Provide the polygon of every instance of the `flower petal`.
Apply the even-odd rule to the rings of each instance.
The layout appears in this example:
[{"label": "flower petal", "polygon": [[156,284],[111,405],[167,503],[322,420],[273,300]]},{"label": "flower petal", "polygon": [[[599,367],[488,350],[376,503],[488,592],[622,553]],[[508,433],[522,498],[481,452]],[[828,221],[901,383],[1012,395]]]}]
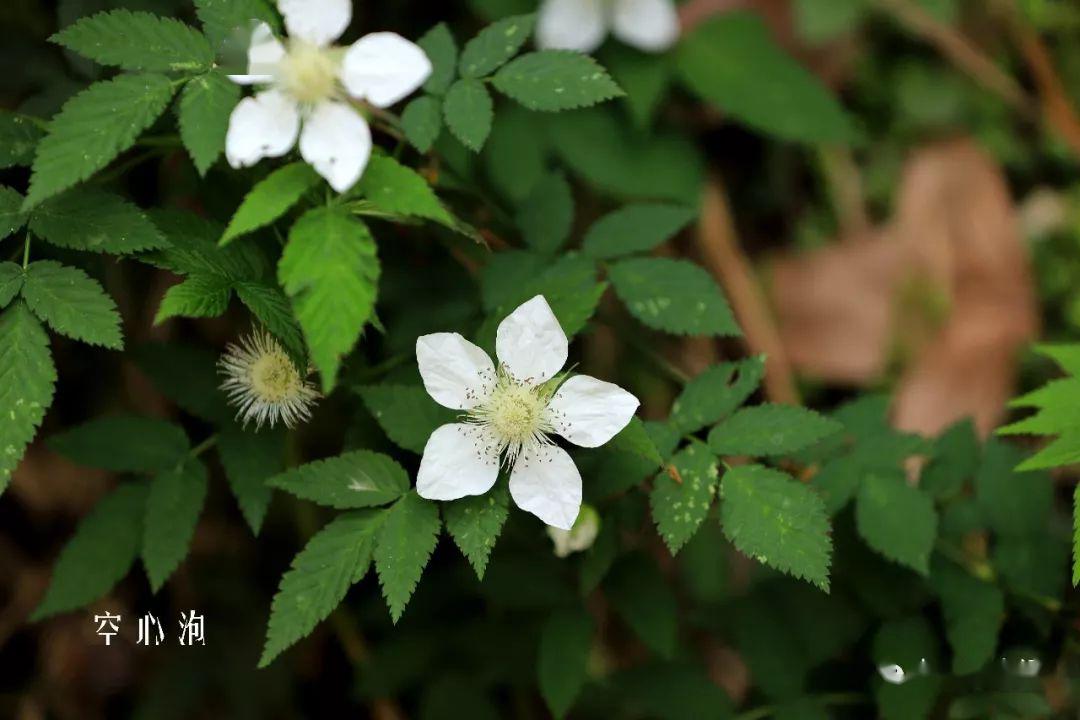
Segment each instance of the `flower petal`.
[{"label": "flower petal", "polygon": [[457,333],[435,333],[418,337],[416,344],[416,355],[420,373],[426,390],[435,401],[448,408],[460,410],[472,409],[487,396],[495,381],[495,370],[493,362],[483,350]]},{"label": "flower petal", "polygon": [[537,385],[550,379],[565,365],[568,355],[568,340],[544,296],[537,295],[516,309],[499,324],[496,336],[496,353],[499,360],[516,380],[531,385]]},{"label": "flower petal", "polygon": [[228,75],[229,79],[238,84],[246,85],[270,83],[274,78],[274,74],[278,65],[285,54],[284,45],[275,37],[271,28],[266,22],[260,22],[253,28],[247,53],[247,74],[241,75]]},{"label": "flower petal", "polygon": [[645,52],[661,52],[669,48],[677,41],[680,31],[679,19],[673,0],[616,0],[613,21],[613,34],[625,43]]},{"label": "flower petal", "polygon": [[359,180],[369,159],[372,148],[372,139],[367,122],[359,113],[343,103],[327,101],[317,105],[305,121],[299,144],[302,157],[324,177],[336,192],[344,192]]},{"label": "flower petal", "polygon": [[524,450],[512,470],[509,482],[510,493],[518,507],[535,515],[548,525],[567,530],[571,529],[580,510],[582,499],[582,481],[579,471],[567,452],[557,446],[538,443]]},{"label": "flower petal", "polygon": [[359,39],[349,47],[345,54],[341,70],[341,80],[349,94],[358,99],[365,99],[377,107],[383,108],[394,104],[419,88],[429,77],[433,68],[430,60],[419,46],[394,33],[388,32],[370,33]]},{"label": "flower petal", "polygon": [[585,447],[597,447],[607,442],[627,425],[640,404],[637,398],[617,385],[584,375],[577,375],[566,380],[559,388],[548,405],[549,417],[556,432],[574,444]]},{"label": "flower petal", "polygon": [[539,10],[536,32],[537,45],[546,49],[564,49],[589,53],[600,46],[607,32],[608,20],[605,16],[604,0],[545,0]]},{"label": "flower petal", "polygon": [[351,0],[278,0],[278,6],[284,18],[286,28],[291,37],[298,38],[319,46],[325,46],[340,36],[350,23],[352,7]]},{"label": "flower petal", "polygon": [[431,435],[425,446],[417,476],[416,488],[419,496],[433,500],[452,500],[467,496],[484,494],[493,486],[498,476],[499,464],[497,443],[487,430],[481,426],[464,423],[450,423],[437,428]]},{"label": "flower petal", "polygon": [[226,137],[226,156],[230,165],[234,168],[246,167],[254,164],[265,157],[278,157],[287,153],[295,144],[300,125],[300,118],[297,105],[280,91],[268,90],[240,101],[231,114]]}]

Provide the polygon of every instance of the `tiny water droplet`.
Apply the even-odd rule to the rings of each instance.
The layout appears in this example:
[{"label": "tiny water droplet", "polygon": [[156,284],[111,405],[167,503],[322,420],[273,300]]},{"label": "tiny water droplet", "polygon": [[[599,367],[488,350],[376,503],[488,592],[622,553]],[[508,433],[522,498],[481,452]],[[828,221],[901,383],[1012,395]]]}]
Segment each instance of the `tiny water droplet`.
[{"label": "tiny water droplet", "polygon": [[902,684],[908,680],[909,676],[899,664],[883,664],[878,667],[879,674],[881,675],[882,679],[889,683],[897,685]]}]

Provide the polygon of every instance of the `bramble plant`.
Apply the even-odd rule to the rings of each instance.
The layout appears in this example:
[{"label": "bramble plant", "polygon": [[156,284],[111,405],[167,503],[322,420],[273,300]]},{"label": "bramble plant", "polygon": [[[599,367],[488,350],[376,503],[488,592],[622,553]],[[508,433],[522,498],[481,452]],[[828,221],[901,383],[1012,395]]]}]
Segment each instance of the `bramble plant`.
[{"label": "bramble plant", "polygon": [[[795,191],[775,173],[816,157],[824,177],[879,127],[850,108],[778,43],[758,14],[728,9],[692,23],[670,0],[477,0],[466,15],[427,2],[370,10],[348,0],[69,1],[53,36],[70,74],[19,111],[0,111],[0,344],[0,504],[17,504],[12,487],[58,466],[107,484],[61,546],[29,620],[50,623],[111,608],[200,610],[214,655],[176,655],[145,672],[184,718],[229,707],[228,717],[336,716],[359,702],[375,717],[792,718],[1066,717],[1076,649],[1067,574],[1071,537],[1049,468],[1080,462],[1080,355],[1072,345],[1044,349],[1069,375],[1014,401],[1038,412],[992,432],[963,418],[935,436],[906,432],[890,421],[889,393],[830,393],[813,384],[776,391],[784,347],[760,321],[768,311],[739,251],[687,247],[689,233],[735,233],[707,160],[752,137],[773,184],[736,198]],[[1003,435],[1059,435],[1033,455]],[[843,22],[853,32],[873,4],[852,2]],[[719,114],[742,135],[698,132]],[[147,690],[135,716],[166,718]],[[819,1],[793,4],[812,24]],[[844,209],[843,184],[833,176],[829,190]]]}]

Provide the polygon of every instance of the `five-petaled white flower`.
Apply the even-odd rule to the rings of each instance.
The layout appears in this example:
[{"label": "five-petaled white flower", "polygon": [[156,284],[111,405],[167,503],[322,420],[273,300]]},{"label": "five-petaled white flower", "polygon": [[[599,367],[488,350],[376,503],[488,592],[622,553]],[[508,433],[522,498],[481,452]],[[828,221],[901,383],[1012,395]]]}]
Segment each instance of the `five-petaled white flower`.
[{"label": "five-petaled white flower", "polygon": [[255,27],[248,51],[248,74],[229,76],[236,83],[268,86],[253,96],[241,100],[232,113],[226,137],[226,157],[233,168],[250,166],[265,157],[278,157],[290,152],[299,137],[300,155],[340,193],[348,189],[361,177],[373,147],[369,125],[351,101],[363,101],[379,109],[392,105],[419,88],[432,72],[431,62],[420,47],[394,33],[380,32],[365,35],[347,48],[329,45],[345,30],[351,19],[351,0],[277,0],[290,36],[283,44],[264,22]]},{"label": "five-petaled white flower", "polygon": [[540,8],[536,31],[538,45],[545,48],[574,50],[588,53],[599,47],[609,31],[625,43],[646,52],[661,52],[671,47],[678,38],[680,30],[678,16],[673,0],[545,0]]},{"label": "five-petaled white flower", "polygon": [[463,421],[444,425],[434,431],[425,446],[417,478],[417,492],[427,499],[448,500],[486,493],[497,481],[501,456],[510,471],[509,490],[516,504],[552,526],[570,530],[579,514],[582,498],[582,478],[569,454],[548,437],[554,433],[581,447],[597,447],[607,442],[628,424],[640,403],[633,395],[613,384],[583,375],[571,376],[559,385],[556,377],[568,358],[568,340],[546,300],[538,295],[514,310],[498,327],[496,337],[497,368],[485,352],[457,333],[436,333],[419,337],[416,346],[418,365],[427,392],[442,406],[464,411]]}]

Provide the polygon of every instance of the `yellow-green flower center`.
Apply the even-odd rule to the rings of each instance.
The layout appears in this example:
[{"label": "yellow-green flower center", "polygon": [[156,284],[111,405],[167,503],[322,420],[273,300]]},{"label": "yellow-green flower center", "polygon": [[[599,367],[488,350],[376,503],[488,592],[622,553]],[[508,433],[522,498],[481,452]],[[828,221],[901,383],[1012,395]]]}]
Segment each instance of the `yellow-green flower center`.
[{"label": "yellow-green flower center", "polygon": [[290,42],[287,54],[278,67],[280,87],[295,100],[303,104],[314,104],[334,97],[337,92],[340,59],[332,48],[324,48],[295,39]]},{"label": "yellow-green flower center", "polygon": [[545,435],[553,431],[547,408],[551,394],[546,386],[531,386],[519,383],[500,369],[495,385],[486,400],[468,413],[468,419],[474,423],[487,427],[493,434],[500,450],[507,450],[506,461],[512,463],[524,447],[537,443],[549,442]]},{"label": "yellow-green flower center", "polygon": [[275,350],[263,353],[252,363],[250,371],[250,382],[252,391],[264,402],[280,402],[297,394],[304,382],[292,361],[283,351]]}]

